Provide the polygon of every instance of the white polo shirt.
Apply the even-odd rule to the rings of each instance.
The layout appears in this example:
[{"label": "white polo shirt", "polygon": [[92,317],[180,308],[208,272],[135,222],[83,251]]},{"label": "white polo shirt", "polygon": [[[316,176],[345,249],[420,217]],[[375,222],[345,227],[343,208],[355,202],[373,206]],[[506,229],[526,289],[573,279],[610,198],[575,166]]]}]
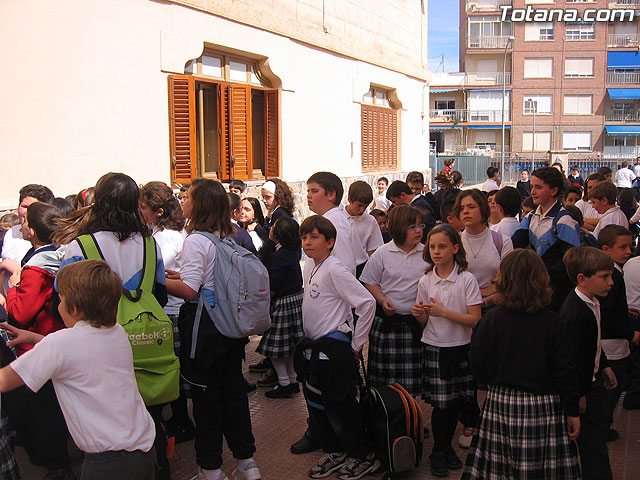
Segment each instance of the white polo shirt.
[{"label": "white polo shirt", "polygon": [[629,227],[629,221],[626,216],[617,205],[607,211],[603,214],[593,232],[593,234],[597,239],[599,234],[602,229],[609,225],[613,224],[622,226],[628,229]]},{"label": "white polo shirt", "polygon": [[616,173],[614,179],[615,183],[618,188],[632,188],[632,183],[636,177],[635,173],[629,168],[620,168]]},{"label": "white polo shirt", "polygon": [[509,237],[502,235],[502,248],[500,254],[493,239],[493,235],[490,229],[486,228],[482,233],[475,235],[470,234],[466,231],[462,232],[461,237],[467,260],[469,264],[468,271],[472,273],[477,279],[480,288],[484,288],[490,285],[491,281],[495,278],[502,258],[513,250],[513,243]]},{"label": "white polo shirt", "polygon": [[355,278],[356,270],[356,264],[353,249],[353,242],[351,234],[351,228],[342,207],[335,207],[323,214],[324,217],[331,221],[335,228],[337,233],[335,243],[331,254],[336,257],[352,272]]},{"label": "white polo shirt", "polygon": [[377,195],[375,196],[374,205],[375,208],[382,210],[386,212],[389,207],[391,206],[392,202],[388,200],[386,196],[387,190],[386,189],[381,193],[383,194]]},{"label": "white polo shirt", "polygon": [[640,257],[635,257],[628,260],[625,264],[623,268],[626,290],[628,306],[640,309]]},{"label": "white polo shirt", "polygon": [[580,210],[585,220],[591,218],[600,218],[603,216],[597,212],[590,201],[585,202],[582,198],[576,202],[575,206]]},{"label": "white polo shirt", "polygon": [[349,223],[351,231],[352,249],[356,266],[360,265],[368,261],[369,257],[368,251],[374,251],[385,243],[384,242],[376,218],[369,214],[357,215],[350,215],[345,207],[343,212]]},{"label": "white polo shirt", "polygon": [[498,184],[495,180],[491,179],[487,179],[480,187],[481,191],[486,192],[494,191],[499,189],[499,185]]},{"label": "white polo shirt", "polygon": [[376,250],[367,263],[360,277],[360,281],[369,285],[378,285],[387,299],[395,305],[397,315],[409,315],[417,294],[418,282],[425,272],[429,265],[423,258],[424,245],[420,243],[408,254],[398,247],[393,240]]},{"label": "white polo shirt", "polygon": [[489,228],[495,231],[500,233],[510,239],[518,228],[519,228],[520,222],[514,217],[504,217],[499,223]]},{"label": "white polo shirt", "polygon": [[[459,272],[457,264],[446,279],[438,277],[434,269],[423,276],[419,281],[416,302],[431,303],[431,296],[448,309],[462,313],[467,313],[467,306],[481,305],[483,301],[478,283],[474,275],[467,271]],[[471,340],[472,329],[442,317],[430,316],[423,332],[422,342],[431,345],[441,347],[449,347],[469,344]]]}]

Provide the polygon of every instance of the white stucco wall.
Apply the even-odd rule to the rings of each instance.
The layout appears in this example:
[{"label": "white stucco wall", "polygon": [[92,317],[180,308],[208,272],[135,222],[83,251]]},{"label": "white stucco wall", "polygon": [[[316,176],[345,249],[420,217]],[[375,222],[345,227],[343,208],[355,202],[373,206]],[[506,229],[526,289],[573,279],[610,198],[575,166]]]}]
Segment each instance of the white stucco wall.
[{"label": "white stucco wall", "polygon": [[205,41],[268,57],[272,71],[282,79],[282,107],[281,118],[283,179],[300,181],[319,169],[333,171],[341,176],[360,175],[360,99],[372,83],[395,88],[403,107],[401,114],[401,170],[423,170],[428,164],[428,127],[422,117],[423,80],[327,52],[275,34],[181,6],[146,0],[55,0],[24,0],[0,3],[0,103],[4,115],[0,115],[0,207],[16,205],[18,188],[27,183],[42,183],[51,187],[56,195],[63,196],[94,184],[107,171],[123,171],[139,182],[170,180],[167,73],[182,73],[185,61],[200,56]]}]

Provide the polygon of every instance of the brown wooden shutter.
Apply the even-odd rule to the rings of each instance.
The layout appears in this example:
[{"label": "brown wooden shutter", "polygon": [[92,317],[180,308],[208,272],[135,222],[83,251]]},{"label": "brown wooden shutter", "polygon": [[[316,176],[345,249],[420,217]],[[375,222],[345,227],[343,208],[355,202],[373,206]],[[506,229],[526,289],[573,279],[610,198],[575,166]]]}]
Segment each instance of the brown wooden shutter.
[{"label": "brown wooden shutter", "polygon": [[265,149],[266,155],[265,176],[270,177],[277,177],[279,174],[279,137],[278,133],[279,125],[278,94],[278,90],[269,90],[265,92]]},{"label": "brown wooden shutter", "polygon": [[241,85],[233,85],[228,88],[229,94],[229,123],[231,163],[232,168],[231,179],[249,179],[252,175],[252,145],[250,133],[251,129],[251,90],[249,86]]},{"label": "brown wooden shutter", "polygon": [[229,92],[230,86],[227,84],[217,84],[218,105],[219,109],[218,115],[219,135],[219,178],[222,182],[231,180],[232,174],[231,151],[230,134],[229,122],[230,118],[229,109]]},{"label": "brown wooden shutter", "polygon": [[197,175],[196,118],[195,95],[195,82],[192,76],[186,75],[171,75],[168,77],[169,95],[170,154],[171,158],[171,178],[173,183],[190,183]]},{"label": "brown wooden shutter", "polygon": [[363,172],[372,171],[396,170],[398,162],[398,111],[393,109],[362,104],[361,109],[361,132],[362,168]]}]

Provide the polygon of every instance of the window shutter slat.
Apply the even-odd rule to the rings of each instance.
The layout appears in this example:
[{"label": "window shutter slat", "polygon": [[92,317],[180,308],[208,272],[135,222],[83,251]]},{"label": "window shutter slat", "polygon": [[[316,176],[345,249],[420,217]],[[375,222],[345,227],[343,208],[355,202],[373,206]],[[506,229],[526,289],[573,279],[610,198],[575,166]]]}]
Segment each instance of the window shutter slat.
[{"label": "window shutter slat", "polygon": [[398,115],[397,110],[363,104],[361,106],[361,134],[362,168],[363,172],[372,171],[389,170],[393,170],[397,169],[397,139]]},{"label": "window shutter slat", "polygon": [[230,119],[229,124],[231,153],[232,179],[247,179],[251,178],[252,168],[252,163],[251,138],[249,134],[251,123],[251,91],[249,86],[239,85],[234,85],[229,87]]},{"label": "window shutter slat", "polygon": [[170,150],[171,160],[171,178],[173,183],[190,183],[197,175],[196,123],[195,96],[195,82],[192,76],[184,75],[172,75],[168,77],[169,99]]},{"label": "window shutter slat", "polygon": [[230,126],[229,92],[230,86],[226,84],[217,84],[217,89],[219,112],[219,156],[220,160],[219,165],[219,174],[220,180],[225,181],[231,180],[232,170],[231,159]]},{"label": "window shutter slat", "polygon": [[278,113],[278,94],[277,90],[270,90],[265,92],[266,99],[265,104],[265,151],[266,155],[265,174],[268,177],[278,177],[279,154],[278,133],[278,124],[279,120]]}]

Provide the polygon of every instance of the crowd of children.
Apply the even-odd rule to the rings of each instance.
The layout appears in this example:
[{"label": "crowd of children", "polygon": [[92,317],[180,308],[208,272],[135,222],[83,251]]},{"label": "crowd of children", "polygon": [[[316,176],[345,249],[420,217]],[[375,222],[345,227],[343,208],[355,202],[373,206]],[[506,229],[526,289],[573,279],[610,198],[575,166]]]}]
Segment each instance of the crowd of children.
[{"label": "crowd of children", "polygon": [[[1,346],[0,389],[3,393],[0,478],[19,478],[5,427],[11,422],[32,463],[48,468],[48,479],[74,479],[65,445],[68,434],[85,453],[82,479],[169,479],[165,430],[179,442],[195,438],[197,480],[223,480],[223,438],[237,462],[234,479],[260,480],[246,391],[256,389],[241,374],[247,338],[226,337],[212,321],[219,298],[215,268],[220,239],[230,238],[260,258],[269,277],[271,328],[264,332],[256,350],[266,359],[249,369],[268,373],[257,383],[269,398],[291,398],[302,390],[309,412],[307,432],[290,450],[297,454],[321,448],[325,453],[309,471],[310,478],[324,478],[336,473],[341,480],[356,480],[379,470],[383,465],[367,434],[358,402],[359,363],[367,347],[367,385],[399,384],[432,406],[433,449],[429,456],[431,473],[440,477],[464,466],[464,479],[513,478],[612,478],[606,442],[618,439],[613,416],[622,392],[628,390],[629,408],[640,408],[640,329],[635,323],[640,313],[640,263],[631,258],[640,211],[626,183],[634,172],[617,173],[618,187],[609,181],[612,171],[595,173],[583,180],[575,168],[567,180],[558,165],[523,172],[516,187],[501,186],[498,169],[490,167],[483,188],[462,190],[462,177],[451,160],[435,178],[439,190],[433,195],[420,172],[411,172],[404,181],[379,178],[375,190],[363,180],[350,183],[345,207],[343,181],[331,172],[316,172],[307,181],[307,203],[313,214],[298,224],[291,189],[279,178],[261,184],[261,199],[245,196],[246,184],[235,179],[226,189],[220,182],[199,178],[176,193],[161,181],[139,187],[127,174],[107,173],[92,187],[61,200],[43,185],[28,185],[20,190],[17,217],[3,216],[1,309],[7,312],[9,341]],[[174,351],[182,361],[180,391],[171,397],[171,419],[163,419],[163,405],[143,403],[142,386],[134,374],[132,348],[117,315],[121,299],[139,291],[147,275],[153,277],[152,297],[173,324]],[[465,462],[458,457],[452,443],[459,422],[464,426],[457,443],[470,451]],[[94,260],[81,238],[92,237],[102,260]],[[147,262],[147,242],[156,246],[155,263]],[[488,388],[484,405],[478,404],[478,388]],[[194,424],[188,414],[188,398],[192,399]]]}]

